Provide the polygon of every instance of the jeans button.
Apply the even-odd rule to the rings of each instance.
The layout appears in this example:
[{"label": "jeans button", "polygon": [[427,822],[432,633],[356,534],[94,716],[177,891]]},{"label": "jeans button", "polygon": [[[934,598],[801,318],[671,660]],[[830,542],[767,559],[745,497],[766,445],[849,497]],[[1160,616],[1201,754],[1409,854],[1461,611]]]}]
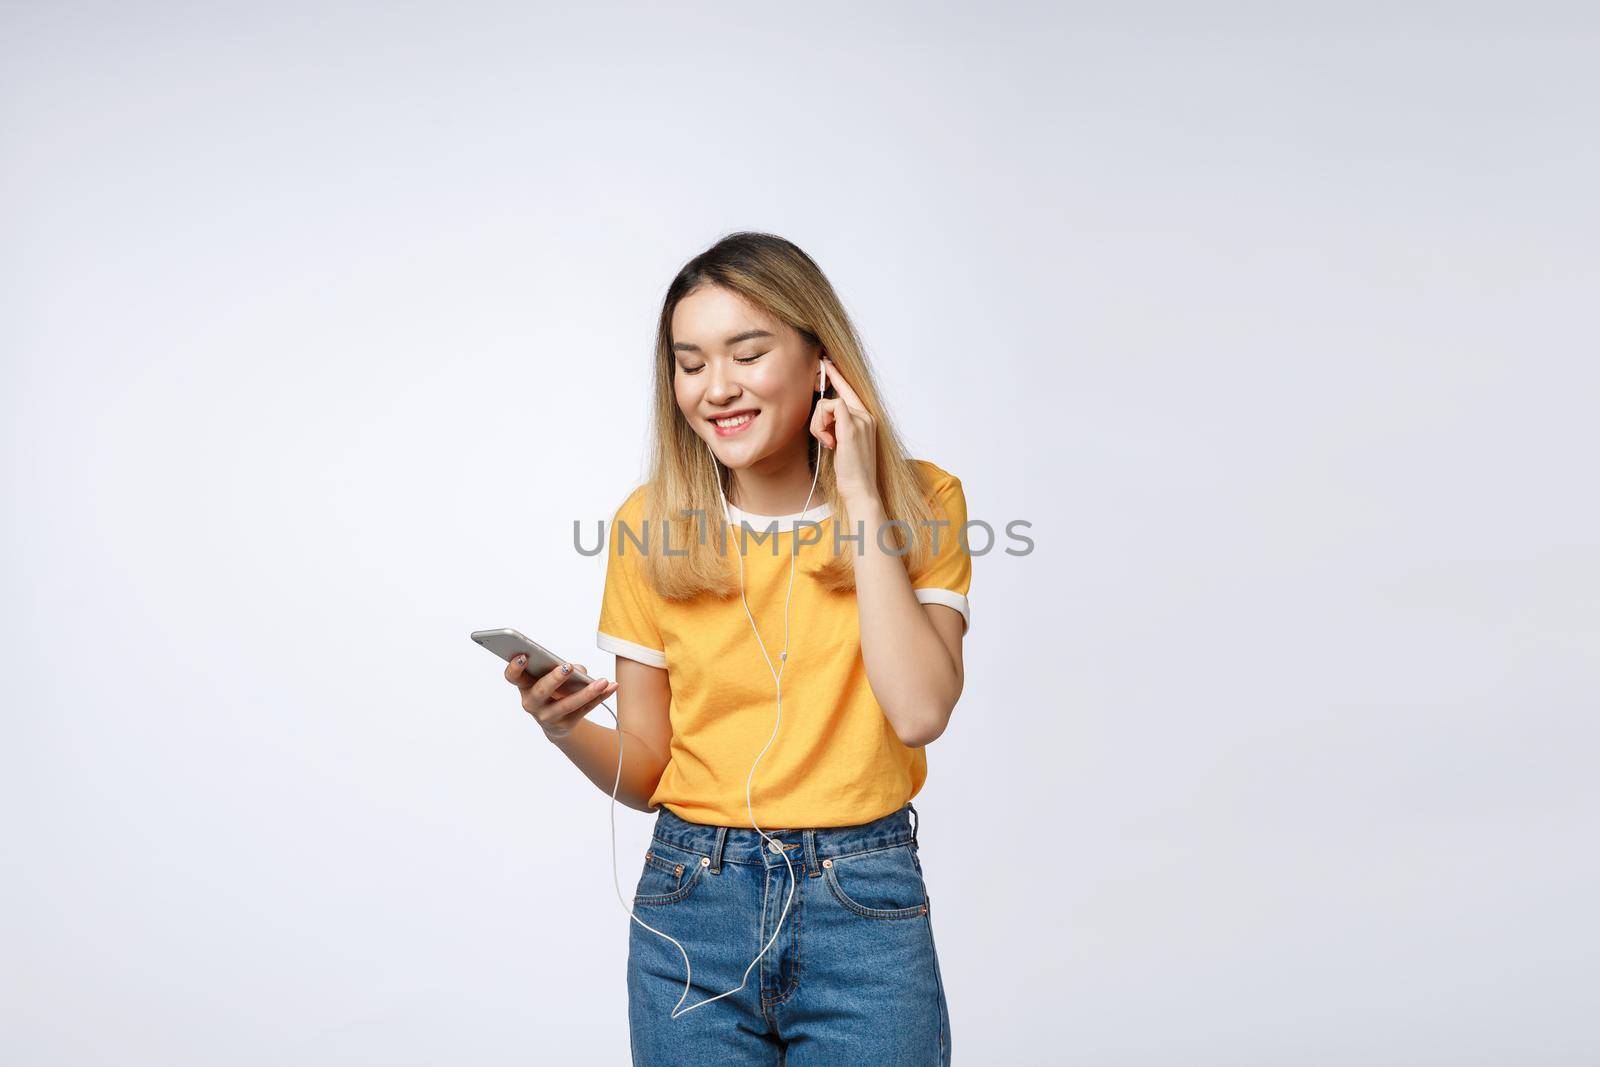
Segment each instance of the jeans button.
[{"label": "jeans button", "polygon": [[783,850],[782,843],[774,839],[769,842],[769,851],[775,853],[781,853]]}]

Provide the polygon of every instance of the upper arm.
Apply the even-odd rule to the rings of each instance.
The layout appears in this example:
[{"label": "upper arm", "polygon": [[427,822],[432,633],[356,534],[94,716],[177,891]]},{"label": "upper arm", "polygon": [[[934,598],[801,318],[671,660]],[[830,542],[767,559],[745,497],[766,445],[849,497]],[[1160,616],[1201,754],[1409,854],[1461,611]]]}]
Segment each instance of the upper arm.
[{"label": "upper arm", "polygon": [[970,552],[963,533],[967,512],[964,491],[959,479],[926,461],[918,460],[931,482],[935,515],[943,525],[933,528],[931,551],[926,559],[909,569],[914,594],[939,632],[954,664],[959,679],[962,675],[962,637],[970,626],[971,609],[968,598],[972,577]]},{"label": "upper arm", "polygon": [[602,650],[662,669],[667,666],[663,636],[657,620],[658,598],[651,587],[645,571],[641,543],[649,545],[649,527],[640,510],[641,490],[635,489],[617,510],[611,524],[596,642]]},{"label": "upper arm", "polygon": [[634,740],[648,752],[658,779],[670,759],[670,693],[665,648],[656,616],[657,599],[645,576],[639,537],[648,545],[648,527],[642,516],[642,486],[630,493],[613,517],[596,641],[598,648],[615,654],[616,708],[618,729],[626,734],[624,745]]},{"label": "upper arm", "polygon": [[669,760],[672,735],[669,712],[671,692],[666,669],[655,667],[624,656],[616,656],[616,667],[618,728],[626,733],[628,739],[638,739],[650,752],[663,773]]},{"label": "upper arm", "polygon": [[945,604],[925,603],[923,608],[948,651],[954,666],[958,680],[958,693],[964,687],[963,636],[966,623],[960,611]]}]

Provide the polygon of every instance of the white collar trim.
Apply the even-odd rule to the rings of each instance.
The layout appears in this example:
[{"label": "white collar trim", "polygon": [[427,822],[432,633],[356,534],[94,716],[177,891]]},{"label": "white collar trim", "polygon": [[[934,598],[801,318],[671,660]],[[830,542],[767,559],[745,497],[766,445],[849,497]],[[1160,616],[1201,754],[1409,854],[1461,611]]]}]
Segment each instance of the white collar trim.
[{"label": "white collar trim", "polygon": [[730,524],[737,526],[746,523],[753,531],[764,531],[776,523],[776,529],[780,531],[794,530],[797,522],[819,522],[832,515],[830,502],[825,502],[801,512],[779,516],[761,515],[745,511],[730,503],[726,504]]}]

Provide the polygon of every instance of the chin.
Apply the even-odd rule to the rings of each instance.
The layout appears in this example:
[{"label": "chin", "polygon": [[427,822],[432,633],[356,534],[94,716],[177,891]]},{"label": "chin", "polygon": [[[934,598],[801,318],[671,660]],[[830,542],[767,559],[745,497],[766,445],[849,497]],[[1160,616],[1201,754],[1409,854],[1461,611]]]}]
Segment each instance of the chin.
[{"label": "chin", "polygon": [[754,461],[760,457],[741,449],[737,455],[731,458],[726,456],[713,445],[712,449],[717,461],[722,467],[732,470],[740,470],[752,465]]},{"label": "chin", "polygon": [[774,444],[769,438],[768,427],[751,427],[743,434],[728,438],[718,436],[714,428],[696,426],[695,432],[721,465],[726,468],[737,470],[748,468],[768,457],[774,450]]}]

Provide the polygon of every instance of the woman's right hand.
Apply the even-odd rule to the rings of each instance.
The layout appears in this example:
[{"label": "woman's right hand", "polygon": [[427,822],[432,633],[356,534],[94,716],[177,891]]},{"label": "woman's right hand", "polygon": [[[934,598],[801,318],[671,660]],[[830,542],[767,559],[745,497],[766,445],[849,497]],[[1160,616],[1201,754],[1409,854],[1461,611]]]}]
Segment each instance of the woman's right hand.
[{"label": "woman's right hand", "polygon": [[[568,736],[585,714],[618,689],[618,683],[598,678],[588,687],[560,698],[555,697],[556,689],[566,681],[568,675],[560,665],[537,679],[525,671],[526,656],[518,655],[509,662],[504,674],[507,681],[518,687],[522,706],[540,725],[549,740],[556,741]],[[567,664],[579,672],[588,673],[583,664]]]}]

